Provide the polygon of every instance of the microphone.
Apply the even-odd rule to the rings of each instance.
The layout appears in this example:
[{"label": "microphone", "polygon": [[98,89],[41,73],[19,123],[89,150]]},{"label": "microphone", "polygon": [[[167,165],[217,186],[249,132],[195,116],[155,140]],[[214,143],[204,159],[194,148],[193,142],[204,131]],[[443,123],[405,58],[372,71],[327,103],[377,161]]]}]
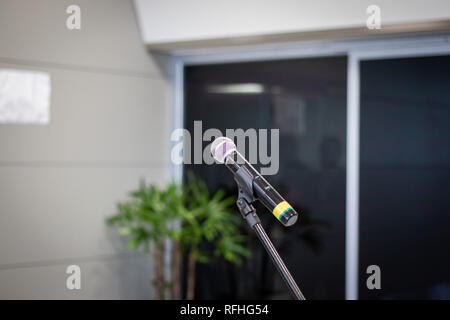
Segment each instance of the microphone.
[{"label": "microphone", "polygon": [[224,163],[233,174],[236,181],[241,189],[240,192],[246,191],[252,197],[247,200],[251,203],[258,199],[284,226],[292,226],[297,220],[298,214],[262,176],[237,150],[233,140],[227,137],[220,137],[215,139],[211,146],[211,152],[214,159],[220,163]]}]

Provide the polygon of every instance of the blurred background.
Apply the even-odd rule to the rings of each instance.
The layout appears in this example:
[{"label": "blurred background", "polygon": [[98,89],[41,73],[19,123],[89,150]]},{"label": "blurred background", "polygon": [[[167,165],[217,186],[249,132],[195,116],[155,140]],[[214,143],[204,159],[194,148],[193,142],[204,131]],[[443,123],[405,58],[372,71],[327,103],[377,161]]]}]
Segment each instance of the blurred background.
[{"label": "blurred background", "polygon": [[[150,245],[149,250],[129,250],[120,235],[104,221],[118,212],[127,216],[129,207],[116,205],[128,201],[130,191],[141,190],[144,198],[162,189],[162,204],[174,203],[167,183],[187,181],[187,173],[194,172],[213,196],[221,188],[226,196],[236,196],[236,185],[225,166],[172,162],[173,129],[186,128],[194,139],[194,121],[202,121],[202,129],[279,129],[279,172],[266,178],[302,214],[296,226],[285,228],[261,206],[257,207],[264,226],[308,299],[450,299],[450,2],[441,0],[419,1],[283,1],[77,0],[0,0],[0,237],[0,299],[161,299],[157,279],[163,273],[172,291],[178,272],[182,298],[211,299],[289,299],[289,294],[257,239],[241,220],[235,226],[244,237],[237,242],[252,253],[241,252],[243,261],[230,260],[226,248],[215,259],[198,259],[192,270],[188,251],[181,250],[181,263],[173,264],[177,238],[164,233],[155,238],[149,230],[139,241]],[[81,269],[81,290],[67,288],[67,267],[75,264]],[[381,289],[369,289],[367,282],[371,264],[380,267]],[[214,252],[218,242],[210,242],[207,235],[199,239],[205,252]],[[142,206],[154,213],[154,199],[131,212],[138,215]],[[160,238],[166,249],[160,256],[153,254]],[[231,203],[226,210],[241,218]],[[154,189],[141,189],[143,180]],[[211,141],[202,141],[202,151]],[[194,144],[185,146],[194,154]],[[190,287],[192,295],[183,293]]]}]

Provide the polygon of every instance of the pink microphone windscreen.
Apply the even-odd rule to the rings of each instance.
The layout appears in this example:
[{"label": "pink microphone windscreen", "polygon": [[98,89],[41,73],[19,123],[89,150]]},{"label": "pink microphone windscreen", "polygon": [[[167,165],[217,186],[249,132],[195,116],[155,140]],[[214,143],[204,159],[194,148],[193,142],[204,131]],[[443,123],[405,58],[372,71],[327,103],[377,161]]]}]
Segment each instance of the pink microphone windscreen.
[{"label": "pink microphone windscreen", "polygon": [[233,141],[230,138],[226,137],[220,137],[215,139],[213,143],[211,145],[211,153],[214,159],[219,162],[223,163],[227,155],[236,150],[236,146]]}]

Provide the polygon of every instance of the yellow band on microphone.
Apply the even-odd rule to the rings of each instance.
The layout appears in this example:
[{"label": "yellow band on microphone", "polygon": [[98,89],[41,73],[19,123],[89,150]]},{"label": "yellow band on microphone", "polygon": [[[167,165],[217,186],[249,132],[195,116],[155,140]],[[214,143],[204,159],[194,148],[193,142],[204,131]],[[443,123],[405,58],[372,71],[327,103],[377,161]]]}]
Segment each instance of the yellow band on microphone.
[{"label": "yellow band on microphone", "polygon": [[292,209],[291,205],[289,205],[289,203],[285,201],[281,201],[273,210],[273,213],[277,219],[280,219],[282,216],[287,210]]}]

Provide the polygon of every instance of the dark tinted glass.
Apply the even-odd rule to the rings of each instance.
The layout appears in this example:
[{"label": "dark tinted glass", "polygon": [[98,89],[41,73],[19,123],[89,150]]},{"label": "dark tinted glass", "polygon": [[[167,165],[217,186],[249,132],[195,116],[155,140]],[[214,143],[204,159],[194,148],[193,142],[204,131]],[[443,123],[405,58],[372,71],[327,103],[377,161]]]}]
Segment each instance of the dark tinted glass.
[{"label": "dark tinted glass", "polygon": [[[203,132],[209,128],[217,128],[224,132],[226,128],[280,129],[279,174],[265,177],[301,214],[298,224],[286,229],[268,212],[261,206],[256,207],[263,224],[307,298],[344,298],[345,286],[345,223],[346,77],[347,57],[326,57],[321,58],[198,66],[185,67],[185,127],[192,133],[194,120],[201,120]],[[254,256],[239,268],[222,262],[209,265],[198,265],[196,297],[200,299],[217,298],[289,298],[288,292],[257,239],[253,237],[249,244]],[[205,178],[211,189],[225,187],[233,196],[238,192],[231,173],[223,165],[186,165],[184,169],[191,169]],[[258,93],[217,92],[218,85],[244,83],[258,84],[262,90]],[[209,143],[204,141],[203,148]],[[242,232],[251,232],[244,228]]]},{"label": "dark tinted glass", "polygon": [[[360,298],[420,298],[425,299],[450,298],[450,109],[450,56],[369,61],[361,63],[361,137],[360,208]],[[366,267],[372,263],[381,267],[381,290],[369,291],[366,287]]]}]

